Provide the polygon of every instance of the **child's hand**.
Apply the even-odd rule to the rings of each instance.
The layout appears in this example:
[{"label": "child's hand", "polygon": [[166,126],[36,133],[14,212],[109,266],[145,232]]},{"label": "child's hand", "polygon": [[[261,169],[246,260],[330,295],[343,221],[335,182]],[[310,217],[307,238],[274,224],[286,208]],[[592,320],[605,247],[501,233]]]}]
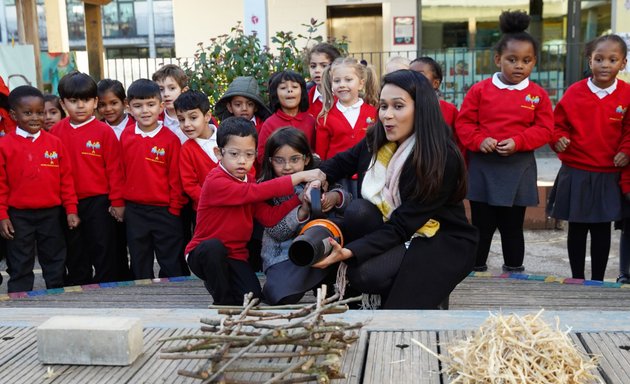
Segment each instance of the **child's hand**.
[{"label": "child's hand", "polygon": [[514,140],[510,138],[508,139],[503,140],[496,145],[496,150],[498,154],[504,156],[508,156],[514,153],[515,151],[516,146]]},{"label": "child's hand", "polygon": [[14,230],[12,223],[9,219],[5,219],[1,221],[0,222],[0,235],[4,238],[8,240],[13,240],[15,231]]},{"label": "child's hand", "polygon": [[67,217],[67,222],[69,229],[75,229],[80,224],[80,220],[77,214],[68,214]]},{"label": "child's hand", "polygon": [[318,180],[314,180],[316,181],[309,182],[305,187],[302,193],[302,195],[300,199],[303,203],[308,203],[310,206],[311,200],[311,193],[312,189],[321,189],[321,182]]},{"label": "child's hand", "polygon": [[124,220],[124,213],[125,207],[110,207],[109,210],[110,215],[115,218],[118,222],[123,222]]},{"label": "child's hand", "polygon": [[570,140],[566,137],[565,138],[564,136],[559,139],[554,148],[556,152],[563,152],[567,149],[570,144]]},{"label": "child's hand", "polygon": [[489,153],[494,151],[497,145],[497,140],[491,137],[486,137],[488,138],[484,139],[480,145],[480,151],[483,153]]},{"label": "child's hand", "polygon": [[306,182],[310,182],[316,180],[323,182],[326,180],[326,176],[321,170],[317,169],[312,169],[312,170],[297,172],[291,175],[293,185],[295,185]]},{"label": "child's hand", "polygon": [[621,152],[620,152],[615,155],[614,160],[614,165],[617,167],[624,167],[630,163],[630,159],[629,158],[625,153]]},{"label": "child's hand", "polygon": [[339,192],[335,191],[330,191],[332,192],[327,192],[322,195],[321,202],[322,212],[326,213],[333,209],[335,207],[340,204],[341,198]]}]

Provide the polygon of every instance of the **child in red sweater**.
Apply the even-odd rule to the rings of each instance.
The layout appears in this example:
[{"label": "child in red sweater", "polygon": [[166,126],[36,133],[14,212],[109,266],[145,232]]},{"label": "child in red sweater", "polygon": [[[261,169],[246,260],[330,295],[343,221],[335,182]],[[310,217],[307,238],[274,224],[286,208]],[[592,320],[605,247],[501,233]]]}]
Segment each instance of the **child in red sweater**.
[{"label": "child in red sweater", "polygon": [[[378,101],[379,86],[377,77],[373,67],[361,65],[355,58],[337,58],[324,72],[322,83],[323,95],[323,108],[317,120],[317,137],[315,151],[323,161],[339,153],[351,148],[364,138],[367,128],[376,121],[377,114],[375,106]],[[362,90],[364,94],[362,99],[359,94]]]},{"label": "child in red sweater", "polygon": [[174,102],[180,94],[188,90],[188,78],[183,69],[176,65],[172,64],[167,64],[158,69],[152,76],[152,80],[158,84],[162,101],[164,104],[164,108],[158,119],[163,121],[163,125],[166,127],[179,138],[181,145],[188,139],[179,128],[179,124],[174,106]]},{"label": "child in red sweater", "polygon": [[494,232],[499,229],[501,236],[504,262],[503,270],[509,272],[523,272],[524,246],[523,225],[526,207],[538,205],[537,174],[534,150],[548,143],[553,125],[553,114],[550,100],[544,89],[530,81],[529,76],[536,62],[537,43],[532,36],[525,31],[529,24],[530,17],[523,12],[503,12],[500,17],[500,25],[503,35],[496,47],[495,62],[500,71],[490,78],[475,84],[466,95],[456,122],[456,134],[468,151],[469,188],[467,197],[470,201],[472,222],[480,232],[475,271],[487,270],[486,263]]},{"label": "child in red sweater", "polygon": [[104,123],[96,119],[93,114],[98,102],[96,82],[85,73],[74,72],[62,77],[58,86],[61,102],[68,113],[67,117],[52,127],[50,132],[60,138],[66,148],[72,168],[76,192],[79,199],[78,212],[83,224],[79,229],[68,233],[68,253],[66,264],[68,271],[66,285],[79,285],[115,281],[114,258],[114,224],[110,216],[110,206],[115,215],[121,217],[124,211],[124,203],[122,193],[124,181],[120,152],[120,145],[111,129]]},{"label": "child in red sweater", "polygon": [[127,239],[131,260],[131,269],[135,279],[153,278],[154,253],[160,267],[159,277],[181,276],[187,272],[183,267],[183,231],[180,212],[186,201],[182,189],[179,170],[179,157],[181,145],[177,137],[158,120],[162,107],[159,88],[157,84],[147,79],[138,79],[131,84],[127,93],[129,111],[136,121],[136,125],[126,128],[121,137],[123,163],[126,176],[124,198],[126,202],[125,219],[127,226]]},{"label": "child in red sweater", "polygon": [[192,240],[186,247],[187,260],[192,272],[203,279],[216,304],[227,305],[235,305],[242,304],[244,294],[252,292],[255,297],[260,297],[261,290],[259,282],[248,261],[248,252],[246,245],[252,234],[253,222],[254,218],[266,227],[276,225],[287,213],[301,203],[297,196],[277,206],[271,206],[266,201],[275,197],[285,196],[293,193],[293,187],[299,183],[325,179],[324,174],[317,169],[295,173],[257,184],[248,175],[256,159],[256,142],[257,134],[254,126],[245,118],[231,117],[222,122],[218,130],[216,155],[221,163],[209,173],[202,190],[197,211],[197,226]]},{"label": "child in red sweater", "polygon": [[271,115],[271,113],[260,96],[258,83],[255,78],[248,76],[242,76],[234,79],[229,85],[227,90],[215,106],[215,115],[222,121],[231,116],[242,117],[252,121],[259,133],[265,120]]},{"label": "child in red sweater", "polygon": [[57,123],[66,117],[66,113],[61,106],[60,100],[58,96],[51,94],[44,94],[45,110],[45,125],[44,130],[48,131]]},{"label": "child in red sweater", "polygon": [[555,127],[551,144],[562,163],[549,199],[548,209],[551,217],[569,221],[567,248],[573,278],[585,279],[586,234],[591,233],[591,246],[592,280],[603,280],[608,259],[611,239],[611,222],[622,218],[622,196],[619,186],[620,170],[629,163],[630,149],[630,114],[626,112],[630,104],[630,85],[615,77],[626,65],[627,47],[623,39],[616,35],[604,35],[589,43],[587,49],[592,76],[570,86],[555,108]]},{"label": "child in red sweater", "polygon": [[310,146],[313,148],[315,144],[315,120],[308,112],[309,105],[305,80],[301,75],[293,71],[282,71],[273,74],[269,80],[269,97],[271,110],[274,114],[265,121],[260,131],[257,150],[258,156],[258,165],[262,164],[262,158],[267,138],[276,130],[283,127],[290,126],[294,127],[302,131],[306,136]]},{"label": "child in red sweater", "polygon": [[309,107],[308,112],[315,118],[317,118],[323,107],[322,99],[323,100],[321,83],[324,71],[331,63],[341,56],[340,52],[334,45],[327,43],[319,43],[312,47],[307,54],[307,64],[309,69],[310,79],[314,84],[308,92]]},{"label": "child in red sweater", "polygon": [[[98,95],[98,104],[97,108],[103,122],[109,126],[119,140],[125,128],[129,126],[135,126],[135,121],[131,115],[126,112],[126,93],[123,84],[117,80],[107,79],[103,79],[97,83]],[[126,237],[126,226],[123,220],[123,216],[113,217],[115,228],[115,272],[115,281],[128,281],[133,279],[129,265],[129,261]]]},{"label": "child in red sweater", "polygon": [[59,224],[59,219],[65,207],[68,228],[73,229],[78,226],[77,201],[69,159],[60,139],[43,130],[44,124],[44,98],[40,91],[30,86],[19,86],[9,96],[11,114],[18,124],[16,130],[8,134],[0,143],[0,233],[8,244],[7,262],[9,275],[8,292],[30,291],[33,287],[34,276],[33,271],[35,246],[47,288],[62,288],[65,265],[66,248],[63,231]]},{"label": "child in red sweater", "polygon": [[196,210],[203,185],[207,175],[219,162],[214,150],[217,146],[216,137],[217,127],[210,123],[211,115],[208,97],[202,91],[187,91],[178,97],[174,104],[181,129],[188,138],[181,148],[179,165],[181,182],[184,191],[192,200],[194,209]]}]

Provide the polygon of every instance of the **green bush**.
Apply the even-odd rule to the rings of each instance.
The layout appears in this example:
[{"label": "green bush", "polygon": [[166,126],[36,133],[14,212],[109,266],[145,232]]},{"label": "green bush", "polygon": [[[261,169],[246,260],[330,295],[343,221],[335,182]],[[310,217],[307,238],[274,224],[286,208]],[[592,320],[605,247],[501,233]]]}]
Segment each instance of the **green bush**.
[{"label": "green bush", "polygon": [[[183,67],[189,78],[189,85],[191,89],[200,90],[208,95],[212,106],[219,100],[232,80],[239,76],[251,76],[257,79],[262,97],[267,101],[267,81],[272,73],[283,70],[293,70],[308,76],[308,70],[305,65],[305,55],[307,48],[324,40],[320,35],[316,35],[317,31],[324,23],[311,18],[310,24],[302,24],[306,29],[306,35],[299,34],[295,35],[291,32],[278,32],[271,39],[271,43],[274,48],[273,52],[267,47],[261,45],[255,34],[246,36],[240,23],[231,29],[230,33],[210,39],[210,44],[206,46],[200,42],[191,62],[184,62]],[[345,37],[340,40],[332,39],[328,41],[336,46],[345,54],[347,47],[347,41]]]}]

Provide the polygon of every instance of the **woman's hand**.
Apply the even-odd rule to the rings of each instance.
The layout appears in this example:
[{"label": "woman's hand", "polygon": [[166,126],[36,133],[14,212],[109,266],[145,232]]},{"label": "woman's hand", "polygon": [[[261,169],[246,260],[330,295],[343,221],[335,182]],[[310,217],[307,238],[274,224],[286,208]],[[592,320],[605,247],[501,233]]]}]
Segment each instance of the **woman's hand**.
[{"label": "woman's hand", "polygon": [[480,145],[480,151],[483,153],[488,153],[493,152],[496,148],[497,144],[497,140],[491,137],[488,137],[484,139]]},{"label": "woman's hand", "polygon": [[312,265],[312,267],[322,269],[326,268],[331,265],[348,259],[353,256],[352,252],[348,249],[344,248],[332,238],[328,238],[329,241],[332,246],[332,251],[328,256],[321,260],[317,263]]},{"label": "woman's hand", "polygon": [[507,139],[503,140],[496,145],[496,152],[500,155],[504,156],[508,156],[512,154],[516,151],[516,147],[515,142],[512,138]]},{"label": "woman's hand", "polygon": [[566,137],[562,136],[557,142],[554,147],[555,151],[560,153],[565,151],[568,147],[570,144],[570,140]]}]

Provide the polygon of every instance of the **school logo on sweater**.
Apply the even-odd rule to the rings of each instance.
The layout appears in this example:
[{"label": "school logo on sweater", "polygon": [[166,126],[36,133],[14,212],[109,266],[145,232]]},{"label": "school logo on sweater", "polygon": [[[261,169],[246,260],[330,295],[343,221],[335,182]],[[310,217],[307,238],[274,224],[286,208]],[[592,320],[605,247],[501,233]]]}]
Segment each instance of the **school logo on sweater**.
[{"label": "school logo on sweater", "polygon": [[615,115],[612,117],[610,117],[610,120],[616,121],[620,121],[623,120],[628,108],[627,106],[625,107],[621,105],[619,105],[615,110]]},{"label": "school logo on sweater", "polygon": [[150,152],[151,153],[151,157],[147,157],[144,159],[154,162],[158,163],[163,164],[165,163],[164,159],[165,153],[165,149],[163,148],[158,148],[157,146],[153,146]]},{"label": "school logo on sweater", "polygon": [[527,105],[521,105],[521,107],[528,109],[533,110],[537,107],[536,106],[540,101],[540,97],[535,95],[533,96],[529,93],[525,98],[525,102],[529,104]]},{"label": "school logo on sweater", "polygon": [[85,146],[89,151],[90,152],[86,151],[81,152],[81,154],[86,155],[98,157],[102,156],[100,152],[101,146],[99,141],[96,141],[88,140]]},{"label": "school logo on sweater", "polygon": [[368,117],[366,120],[366,123],[369,125],[373,124],[375,121],[376,120],[372,117]]},{"label": "school logo on sweater", "polygon": [[0,137],[4,137],[6,134],[6,133],[3,128],[1,131],[0,129]]},{"label": "school logo on sweater", "polygon": [[58,155],[56,151],[49,151],[47,149],[44,153],[44,157],[49,162],[45,163],[42,163],[41,166],[48,167],[59,167],[58,160]]}]

